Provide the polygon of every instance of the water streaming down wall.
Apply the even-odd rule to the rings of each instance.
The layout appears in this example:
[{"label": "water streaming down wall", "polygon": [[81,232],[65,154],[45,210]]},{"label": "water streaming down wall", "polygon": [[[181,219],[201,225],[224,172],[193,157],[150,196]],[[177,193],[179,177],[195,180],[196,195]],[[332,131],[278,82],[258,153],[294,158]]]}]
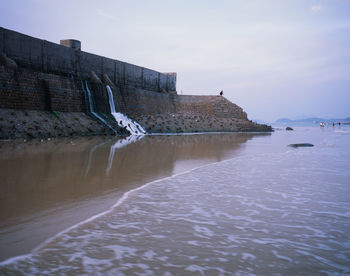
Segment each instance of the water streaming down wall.
[{"label": "water streaming down wall", "polygon": [[109,103],[111,111],[111,113],[114,117],[118,125],[123,128],[126,127],[127,130],[133,135],[142,135],[146,134],[146,132],[142,126],[128,117],[124,114],[119,112],[116,112],[115,107],[112,90],[111,89],[109,85],[106,86],[109,98]]},{"label": "water streaming down wall", "polygon": [[[88,103],[89,111],[92,114],[99,120],[116,133],[114,134],[118,134],[118,132],[111,126],[99,115],[94,111],[93,100],[91,92],[88,86],[87,80],[86,82],[85,80],[85,84],[86,90]],[[83,86],[83,91],[84,89],[84,84]]]}]

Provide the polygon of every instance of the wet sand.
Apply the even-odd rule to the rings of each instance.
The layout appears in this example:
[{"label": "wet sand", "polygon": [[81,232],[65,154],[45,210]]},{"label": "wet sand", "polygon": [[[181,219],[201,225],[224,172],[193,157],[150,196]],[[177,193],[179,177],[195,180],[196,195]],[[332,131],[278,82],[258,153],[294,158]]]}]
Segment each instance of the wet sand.
[{"label": "wet sand", "polygon": [[[21,275],[83,274],[96,275],[190,275],[194,274],[209,275],[261,275],[346,275],[350,274],[348,231],[350,224],[349,175],[350,129],[341,127],[324,129],[315,128],[295,128],[294,132],[279,130],[270,135],[227,134],[176,136],[153,136],[115,140],[102,139],[98,141],[88,140],[66,140],[58,150],[49,143],[38,143],[42,146],[9,144],[0,149],[4,160],[13,160],[12,174],[4,174],[9,184],[34,167],[38,171],[37,186],[31,181],[28,190],[25,185],[8,185],[8,197],[29,202],[25,208],[19,208],[10,200],[7,207],[17,210],[6,217],[6,212],[2,212],[7,223],[1,230],[2,249],[24,252],[46,235],[43,242],[30,253],[0,262],[0,274]],[[27,161],[26,170],[20,169],[16,175],[15,165],[26,158],[37,161],[46,170],[39,171],[34,163]],[[315,147],[295,148],[287,146],[296,143],[312,143]],[[37,155],[30,149],[35,146]],[[43,196],[36,198],[36,191]],[[40,200],[46,204],[37,204]]]},{"label": "wet sand", "polygon": [[246,142],[254,137],[270,135],[266,134],[230,133],[232,134],[211,134],[201,135],[147,136],[135,142],[121,139],[115,139],[103,137],[89,138],[43,140],[34,140],[29,142],[9,141],[0,143],[0,181],[2,191],[0,201],[0,260],[21,254],[28,253],[42,242],[59,232],[81,221],[106,210],[116,202],[125,192],[140,186],[148,182],[185,171],[206,164],[224,160],[237,154],[243,149]]}]

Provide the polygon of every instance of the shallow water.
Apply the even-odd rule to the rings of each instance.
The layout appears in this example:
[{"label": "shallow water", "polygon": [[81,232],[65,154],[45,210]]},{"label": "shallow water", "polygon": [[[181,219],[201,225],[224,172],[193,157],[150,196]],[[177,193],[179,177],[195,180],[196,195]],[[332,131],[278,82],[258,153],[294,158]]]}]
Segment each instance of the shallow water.
[{"label": "shallow water", "polygon": [[[118,174],[106,189],[94,187],[88,197],[84,191],[70,197],[71,191],[57,201],[58,205],[87,196],[91,209],[99,208],[101,193],[115,189],[120,192],[107,192],[115,199],[111,209],[100,207],[101,213],[89,218],[88,214],[76,225],[67,229],[58,229],[31,254],[3,262],[0,271],[9,273],[40,274],[84,274],[131,275],[135,274],[152,275],[244,275],[248,274],[269,275],[342,275],[350,273],[350,169],[350,128],[298,128],[293,132],[277,131],[271,135],[233,134],[146,137],[136,142],[115,150],[113,164],[106,178]],[[126,173],[124,184],[117,188],[113,184],[126,169],[134,165],[136,169],[131,173]],[[296,149],[286,146],[292,143],[313,143],[316,147]],[[137,149],[134,158],[128,161],[128,153],[119,158],[122,150],[129,152],[133,147]],[[104,172],[96,175],[96,183],[105,178],[108,165],[104,163]],[[67,214],[84,212],[67,204]],[[112,141],[107,141],[106,149],[111,148]],[[105,146],[94,149],[94,153],[101,151]],[[94,161],[89,167],[92,171],[96,165]],[[136,174],[137,181],[129,180]],[[86,181],[91,181],[88,172]]]},{"label": "shallow water", "polygon": [[168,176],[201,165],[226,159],[244,147],[245,142],[257,135],[251,134],[238,134],[234,135],[220,134],[212,135],[152,136],[131,136],[126,139],[87,138],[77,139],[57,139],[49,141],[35,141],[23,143],[9,141],[0,143],[0,181],[1,185],[0,204],[0,261],[13,256],[28,253],[42,242],[59,232],[79,222],[108,209],[126,192],[142,185],[147,182]]}]

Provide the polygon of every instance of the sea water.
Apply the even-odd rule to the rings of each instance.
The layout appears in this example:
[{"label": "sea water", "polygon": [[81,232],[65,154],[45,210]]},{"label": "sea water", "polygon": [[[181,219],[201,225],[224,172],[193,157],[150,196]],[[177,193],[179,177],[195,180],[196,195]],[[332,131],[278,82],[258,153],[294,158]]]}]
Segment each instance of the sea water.
[{"label": "sea water", "polygon": [[[350,128],[337,127],[328,129],[310,128],[297,128],[292,132],[278,130],[271,135],[251,136],[232,151],[225,145],[228,155],[215,155],[212,151],[220,151],[221,135],[217,136],[218,148],[208,146],[206,155],[204,143],[197,156],[218,157],[197,166],[185,166],[191,157],[184,152],[174,165],[170,175],[152,180],[126,192],[107,210],[88,218],[57,233],[39,245],[30,254],[6,260],[1,263],[0,272],[12,274],[21,273],[29,275],[50,274],[138,275],[331,275],[350,275]],[[315,147],[301,148],[287,147],[292,143],[312,143]],[[141,143],[147,137],[135,143]]]}]

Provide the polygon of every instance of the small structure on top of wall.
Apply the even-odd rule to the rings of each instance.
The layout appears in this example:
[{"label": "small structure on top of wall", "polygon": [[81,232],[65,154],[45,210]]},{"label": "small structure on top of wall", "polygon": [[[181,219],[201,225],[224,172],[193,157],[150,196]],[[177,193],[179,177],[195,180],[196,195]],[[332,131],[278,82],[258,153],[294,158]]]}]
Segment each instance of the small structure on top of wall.
[{"label": "small structure on top of wall", "polygon": [[176,72],[171,72],[167,73],[162,73],[167,76],[166,88],[167,92],[169,92],[173,94],[177,94],[176,90],[176,86],[177,74]]},{"label": "small structure on top of wall", "polygon": [[65,40],[60,40],[60,45],[67,46],[65,47],[71,48],[77,50],[81,50],[81,42],[79,40],[71,39],[67,39]]}]

